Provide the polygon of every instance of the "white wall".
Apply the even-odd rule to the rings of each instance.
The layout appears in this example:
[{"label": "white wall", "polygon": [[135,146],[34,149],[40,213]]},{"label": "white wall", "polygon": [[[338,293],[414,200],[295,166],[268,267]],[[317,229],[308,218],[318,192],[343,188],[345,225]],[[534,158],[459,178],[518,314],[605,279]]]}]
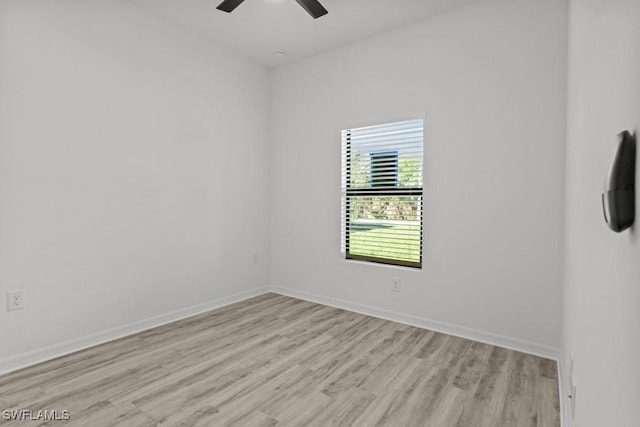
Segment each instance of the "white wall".
[{"label": "white wall", "polygon": [[[0,4],[0,294],[18,287],[27,290],[27,309],[10,313],[0,309],[0,360],[45,347],[268,285],[269,175],[268,159],[270,76],[269,71],[124,1],[87,2],[80,0],[46,1],[2,0]],[[261,256],[259,265],[251,265],[253,252]]]},{"label": "white wall", "polygon": [[[295,292],[360,305],[444,323],[500,336],[520,347],[550,355],[560,347],[563,238],[563,201],[566,71],[567,5],[564,1],[487,0],[477,2],[413,26],[391,32],[275,70],[273,83],[272,220],[272,285]],[[360,121],[400,117],[426,111],[425,160],[424,267],[421,271],[342,261],[340,253],[340,129]],[[402,293],[390,293],[391,277],[402,279]]]},{"label": "white wall", "polygon": [[576,419],[571,425],[583,427],[598,426],[630,427],[638,425],[638,404],[640,397],[640,249],[637,224],[632,230],[617,234],[607,229],[603,217],[600,198],[604,181],[617,141],[616,134],[623,130],[640,131],[640,2],[631,0],[572,0],[570,18],[569,78],[566,195],[566,275],[564,301],[564,368],[567,376],[572,352],[575,358],[576,404]]}]

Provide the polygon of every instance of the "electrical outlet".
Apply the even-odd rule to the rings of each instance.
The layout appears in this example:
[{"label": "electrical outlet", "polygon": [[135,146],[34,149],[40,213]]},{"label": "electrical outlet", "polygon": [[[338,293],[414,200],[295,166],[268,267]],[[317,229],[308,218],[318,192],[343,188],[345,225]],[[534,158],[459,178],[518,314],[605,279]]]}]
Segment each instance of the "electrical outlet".
[{"label": "electrical outlet", "polygon": [[13,311],[23,309],[25,304],[25,290],[15,290],[13,291],[7,291],[7,311]]},{"label": "electrical outlet", "polygon": [[252,264],[259,264],[259,259],[258,254],[253,253],[255,254],[252,255]]},{"label": "electrical outlet", "polygon": [[392,285],[391,289],[393,293],[394,292],[399,293],[400,291],[400,279],[396,278],[393,278],[391,279]]}]

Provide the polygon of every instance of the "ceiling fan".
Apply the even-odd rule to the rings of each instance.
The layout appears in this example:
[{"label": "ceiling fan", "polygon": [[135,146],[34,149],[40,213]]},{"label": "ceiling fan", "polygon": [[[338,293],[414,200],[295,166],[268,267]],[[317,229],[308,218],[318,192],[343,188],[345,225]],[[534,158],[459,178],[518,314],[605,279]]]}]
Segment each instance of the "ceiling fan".
[{"label": "ceiling fan", "polygon": [[[320,4],[318,0],[295,0],[315,19],[316,19],[328,13],[328,11]],[[217,6],[217,9],[229,13],[231,12],[245,0],[225,0]]]}]

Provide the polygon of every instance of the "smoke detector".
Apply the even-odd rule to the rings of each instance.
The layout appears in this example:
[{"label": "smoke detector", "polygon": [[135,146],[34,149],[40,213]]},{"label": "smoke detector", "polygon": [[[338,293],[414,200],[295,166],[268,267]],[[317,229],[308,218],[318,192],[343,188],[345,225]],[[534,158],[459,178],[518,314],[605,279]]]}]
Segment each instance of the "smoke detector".
[{"label": "smoke detector", "polygon": [[278,49],[273,52],[273,56],[279,60],[282,60],[288,53],[286,50],[282,49]]}]

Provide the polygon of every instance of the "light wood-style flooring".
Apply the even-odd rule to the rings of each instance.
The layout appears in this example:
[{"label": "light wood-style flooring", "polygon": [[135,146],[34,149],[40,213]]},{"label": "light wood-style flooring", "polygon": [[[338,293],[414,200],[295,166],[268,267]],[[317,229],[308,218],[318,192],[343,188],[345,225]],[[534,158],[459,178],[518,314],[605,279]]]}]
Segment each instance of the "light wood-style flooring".
[{"label": "light wood-style flooring", "polygon": [[[477,427],[560,426],[557,372],[553,361],[493,346],[275,294],[267,294],[88,349],[0,377],[0,426],[244,426],[464,426]],[[1,414],[3,409],[69,410],[71,420],[40,423],[33,421],[4,421]]]}]

